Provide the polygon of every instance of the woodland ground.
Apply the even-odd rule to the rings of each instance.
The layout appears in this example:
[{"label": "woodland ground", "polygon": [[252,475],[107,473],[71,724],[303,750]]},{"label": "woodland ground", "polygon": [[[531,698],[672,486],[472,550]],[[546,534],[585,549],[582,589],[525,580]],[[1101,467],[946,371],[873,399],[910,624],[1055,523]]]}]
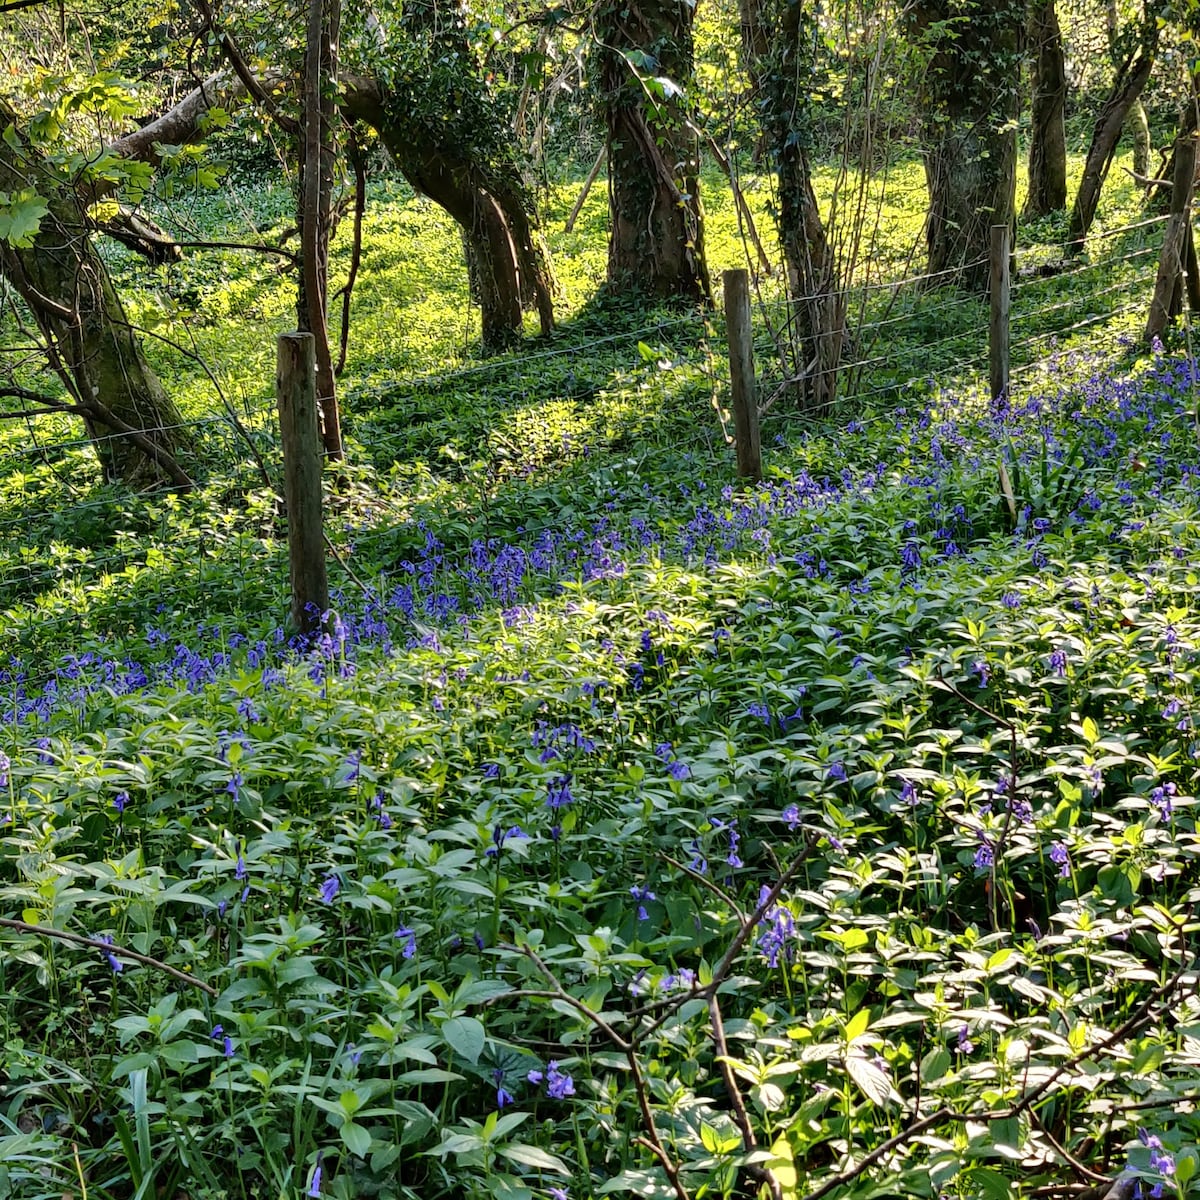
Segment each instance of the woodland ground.
[{"label": "woodland ground", "polygon": [[[69,426],[4,430],[5,787],[3,901],[8,916],[112,942],[89,948],[8,929],[1,964],[0,1197],[455,1197],[734,1196],[769,1169],[783,1195],[1021,1197],[1130,1170],[1148,1194],[1186,1195],[1195,1175],[1200,1016],[1193,948],[1197,880],[1195,685],[1200,636],[1195,378],[1183,356],[1136,347],[1143,310],[1107,315],[1150,291],[1154,230],[1135,231],[1094,252],[1095,268],[1031,283],[1024,317],[1029,335],[1085,324],[1028,354],[1007,407],[985,404],[972,371],[939,369],[935,341],[953,362],[981,349],[982,305],[926,290],[897,296],[860,401],[818,422],[777,409],[766,426],[767,482],[738,489],[713,401],[724,396],[721,337],[713,318],[592,301],[604,262],[599,191],[572,239],[558,232],[576,185],[552,191],[546,219],[564,292],[564,329],[495,362],[478,359],[456,234],[438,213],[391,183],[375,186],[344,391],[351,462],[330,498],[331,534],[345,562],[329,636],[305,646],[284,625],[286,574],[276,505],[204,371],[152,336],[149,351],[193,420],[210,477],[198,496],[126,498],[103,488]],[[277,473],[270,410],[274,334],[286,326],[294,281],[265,261],[224,256],[157,273],[124,258],[131,319],[204,357],[269,470]],[[251,214],[263,230],[288,219],[284,197],[235,189],[187,205],[211,237]],[[731,206],[713,189],[707,201],[713,271],[744,262]],[[896,199],[880,270],[910,261],[918,205]],[[1048,222],[1025,261],[1051,261],[1059,229]],[[1117,179],[1110,229],[1138,216]],[[152,957],[205,987],[129,958],[123,947]],[[895,182],[920,194],[912,165]]]}]

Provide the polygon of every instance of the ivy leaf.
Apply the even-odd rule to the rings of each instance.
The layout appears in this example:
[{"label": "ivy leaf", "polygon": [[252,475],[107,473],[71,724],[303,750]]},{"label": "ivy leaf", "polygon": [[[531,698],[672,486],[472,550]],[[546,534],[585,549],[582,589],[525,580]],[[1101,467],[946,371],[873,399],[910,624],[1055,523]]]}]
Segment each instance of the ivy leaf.
[{"label": "ivy leaf", "polygon": [[17,248],[26,248],[31,246],[39,231],[41,219],[50,211],[47,202],[31,187],[12,194],[0,193],[0,239]]}]

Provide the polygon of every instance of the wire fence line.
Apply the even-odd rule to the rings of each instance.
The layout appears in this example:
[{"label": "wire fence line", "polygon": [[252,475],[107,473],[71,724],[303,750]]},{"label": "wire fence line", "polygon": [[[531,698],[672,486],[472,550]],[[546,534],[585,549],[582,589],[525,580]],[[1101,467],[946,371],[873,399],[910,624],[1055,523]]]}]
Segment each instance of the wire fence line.
[{"label": "wire fence line", "polygon": [[[619,390],[636,369],[648,377],[662,371],[662,389],[671,390],[670,369],[683,362],[693,369],[688,400],[671,404],[679,419],[656,435],[652,412],[611,435],[621,438],[642,438],[674,452],[725,461],[731,452],[732,424],[722,419],[730,381],[724,323],[713,311],[691,309],[626,329],[587,334],[569,327],[519,352],[445,371],[344,389],[344,403],[368,436],[377,411],[391,405],[403,411],[418,396],[454,389],[501,397],[515,409],[557,399],[574,402],[585,420],[591,396],[606,386]],[[58,589],[151,568],[148,546],[117,531],[154,528],[155,495],[133,503],[107,492],[97,495],[98,469],[84,470],[100,446],[126,435],[79,436],[77,420],[58,413],[44,427],[33,417],[23,435],[18,421],[0,432],[0,485],[7,509],[0,523],[0,621],[69,625],[73,621],[36,608]],[[809,380],[836,371],[839,400],[857,412],[912,392],[987,384],[989,356],[987,302],[952,287],[962,268],[865,283],[840,296],[849,319],[837,367],[815,368]],[[1032,370],[1046,351],[1120,327],[1125,330],[1148,308],[1165,217],[1156,217],[1094,234],[1077,255],[1047,259],[1047,248],[1017,249],[1011,289],[1010,346],[1013,388],[1035,380]],[[264,487],[260,458],[277,474],[281,446],[272,398],[146,429],[143,434],[188,435],[217,469],[225,495],[236,498]],[[799,333],[804,303],[828,298],[779,296],[775,281],[762,281],[753,327],[761,397],[783,388],[770,421],[812,420],[813,414],[790,402],[788,380],[806,355]],[[375,528],[355,528],[355,514],[333,507],[327,515],[335,541],[367,559],[373,550],[405,538],[395,527],[409,518],[398,510],[377,513]],[[211,560],[191,542],[162,551],[162,542],[155,539],[163,603],[170,603],[175,591],[195,590]],[[637,344],[668,350],[666,365],[647,358]],[[582,453],[579,441],[548,454],[555,461]],[[574,358],[570,380],[549,372],[550,365]],[[52,473],[30,482],[32,467],[40,461]],[[130,525],[130,504],[142,507]],[[505,477],[521,486],[520,470]],[[31,554],[29,529],[38,528]]]}]

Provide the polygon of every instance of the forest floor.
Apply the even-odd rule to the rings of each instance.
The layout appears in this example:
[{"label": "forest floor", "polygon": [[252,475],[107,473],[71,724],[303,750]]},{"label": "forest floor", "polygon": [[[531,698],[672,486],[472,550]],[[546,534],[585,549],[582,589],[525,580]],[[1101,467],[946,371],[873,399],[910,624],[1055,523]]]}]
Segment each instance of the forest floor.
[{"label": "forest floor", "polygon": [[[559,232],[574,191],[556,190],[547,213],[565,297],[563,330],[493,361],[478,358],[455,232],[431,208],[387,184],[376,191],[344,385],[350,459],[329,501],[337,616],[313,644],[286,628],[286,566],[277,507],[246,438],[272,473],[271,362],[295,283],[264,260],[192,260],[161,274],[125,261],[131,319],[210,361],[224,401],[192,357],[150,339],[203,443],[209,479],[195,496],[126,497],[101,486],[69,426],[4,431],[5,806],[3,811],[0,1196],[484,1198],[777,1195],[1015,1197],[1065,1193],[1124,1171],[1185,1196],[1196,1172],[1197,977],[1196,678],[1200,646],[1197,379],[1183,355],[1136,345],[1153,275],[1153,230],[1119,232],[1058,275],[1022,275],[1026,348],[1008,405],[990,405],[979,388],[984,306],[889,280],[872,362],[841,409],[818,421],[776,408],[766,426],[767,480],[740,488],[719,415],[727,388],[719,326],[711,314],[644,310],[590,298],[603,264],[602,194],[593,195],[574,241]],[[222,205],[267,230],[286,219],[282,198],[232,191],[194,215],[217,235]],[[709,201],[714,268],[744,264],[731,205]],[[1050,222],[1024,262],[1057,262]],[[765,385],[780,377],[765,326],[759,341]],[[1105,218],[1113,232],[1138,220],[1126,207]]]}]

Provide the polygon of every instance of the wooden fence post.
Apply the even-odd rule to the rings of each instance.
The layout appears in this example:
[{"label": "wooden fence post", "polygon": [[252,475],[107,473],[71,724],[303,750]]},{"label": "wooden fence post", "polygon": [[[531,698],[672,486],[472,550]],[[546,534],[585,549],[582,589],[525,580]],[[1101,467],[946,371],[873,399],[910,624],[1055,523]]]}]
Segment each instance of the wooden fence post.
[{"label": "wooden fence post", "polygon": [[284,462],[292,620],[302,632],[312,632],[320,627],[322,616],[328,609],[329,603],[323,529],[322,494],[323,447],[319,427],[316,396],[315,341],[313,333],[291,333],[278,335],[276,391]]},{"label": "wooden fence post", "polygon": [[989,290],[990,308],[989,331],[989,365],[991,399],[995,404],[1007,396],[1009,389],[1010,351],[1010,228],[1008,224],[991,226],[989,266]]},{"label": "wooden fence post", "polygon": [[732,269],[723,272],[725,315],[731,374],[731,404],[735,426],[737,469],[740,477],[758,481],[762,475],[760,436],[755,377],[748,269]]}]

